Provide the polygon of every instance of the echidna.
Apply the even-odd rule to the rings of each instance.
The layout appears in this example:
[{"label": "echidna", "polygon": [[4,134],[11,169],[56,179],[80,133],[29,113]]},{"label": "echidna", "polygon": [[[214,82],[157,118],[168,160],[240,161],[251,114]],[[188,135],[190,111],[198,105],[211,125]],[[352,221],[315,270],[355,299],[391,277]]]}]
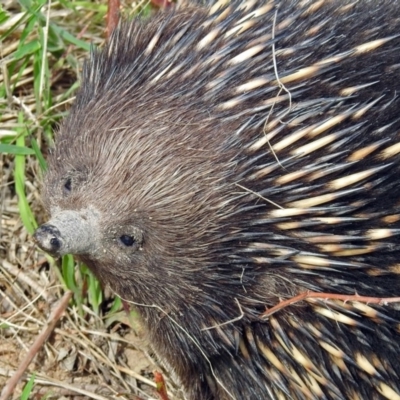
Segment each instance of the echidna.
[{"label": "echidna", "polygon": [[[34,234],[40,248],[54,255],[75,254],[118,294],[138,307],[156,352],[178,378],[189,399],[400,399],[400,306],[395,303],[386,304],[345,301],[346,296],[400,297],[400,1],[326,0],[248,0],[171,9],[151,19],[122,23],[102,51],[94,51],[84,66],[82,84],[75,103],[56,137],[56,146],[50,155],[43,197],[52,218]],[[308,291],[346,295],[342,298],[308,298],[281,308],[272,315],[264,313],[281,302]]]}]

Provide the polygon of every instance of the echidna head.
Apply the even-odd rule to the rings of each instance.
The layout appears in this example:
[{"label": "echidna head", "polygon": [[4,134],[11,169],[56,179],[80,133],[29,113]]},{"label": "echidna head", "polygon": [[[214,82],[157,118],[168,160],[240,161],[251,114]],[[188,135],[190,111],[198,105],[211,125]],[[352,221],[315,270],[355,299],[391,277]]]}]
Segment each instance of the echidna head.
[{"label": "echidna head", "polygon": [[227,150],[228,142],[222,133],[218,138],[212,133],[216,123],[205,119],[200,123],[197,116],[181,107],[180,115],[153,105],[150,100],[138,97],[136,104],[125,107],[112,93],[108,96],[100,95],[82,108],[74,108],[59,132],[56,146],[49,159],[49,169],[45,179],[43,198],[52,219],[37,230],[35,238],[41,248],[51,254],[58,256],[69,253],[74,254],[89,265],[104,283],[108,283],[123,296],[144,300],[142,294],[154,291],[162,296],[168,297],[172,294],[178,298],[186,288],[197,287],[199,278],[205,271],[208,261],[224,257],[218,244],[222,234],[225,217],[233,211],[232,194],[238,196],[238,190],[232,190],[226,171],[234,172],[233,151]]}]

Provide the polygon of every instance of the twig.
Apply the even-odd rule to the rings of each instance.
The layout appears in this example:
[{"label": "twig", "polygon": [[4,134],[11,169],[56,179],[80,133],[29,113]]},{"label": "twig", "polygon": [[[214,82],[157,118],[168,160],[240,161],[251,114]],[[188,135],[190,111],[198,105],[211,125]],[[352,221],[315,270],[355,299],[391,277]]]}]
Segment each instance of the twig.
[{"label": "twig", "polygon": [[156,384],[156,389],[159,396],[161,400],[169,400],[168,394],[167,393],[165,381],[162,374],[161,373],[157,371],[153,371],[154,379],[154,380]]},{"label": "twig", "polygon": [[280,206],[280,205],[267,198],[266,198],[258,193],[253,191],[250,189],[243,186],[238,183],[235,183],[235,185],[248,192],[253,194],[254,195],[271,204],[280,209],[284,209],[284,207]]},{"label": "twig", "polygon": [[109,39],[113,31],[118,25],[120,17],[120,0],[108,0],[107,22],[106,33],[107,39]]},{"label": "twig", "polygon": [[160,8],[165,8],[169,7],[173,5],[172,0],[151,0],[151,4]]},{"label": "twig", "polygon": [[70,299],[71,299],[72,293],[71,291],[67,291],[64,295],[60,301],[56,303],[52,312],[49,317],[46,325],[41,332],[37,337],[26,356],[24,360],[23,360],[14,374],[3,389],[2,394],[1,392],[0,400],[7,400],[8,398],[13,392],[15,388],[25,371],[28,367],[37,353],[54,329],[58,321],[62,315],[67,306]]},{"label": "twig", "polygon": [[[276,19],[277,21],[278,7],[275,12],[272,29],[272,57],[275,76],[279,87],[280,88],[276,98],[278,98],[283,89],[288,95],[289,101],[289,108],[283,115],[279,120],[283,124],[282,118],[291,112],[292,108],[292,97],[291,93],[281,81],[279,76],[276,58],[275,37]],[[267,135],[266,130],[269,119],[272,114],[276,102],[274,102],[271,107],[268,114],[267,118],[264,124],[263,131],[264,135]],[[272,145],[268,139],[268,144],[271,151],[280,167],[284,168],[279,159]]]},{"label": "twig", "polygon": [[201,329],[201,331],[205,331],[217,328],[223,326],[231,324],[240,320],[245,316],[243,315],[245,315],[239,302],[237,298],[235,298],[235,300],[238,306],[240,313],[240,315],[234,318],[224,322],[207,327]]},{"label": "twig", "polygon": [[296,303],[310,298],[314,298],[330,300],[341,300],[345,302],[350,301],[356,301],[364,303],[370,303],[374,304],[385,305],[389,303],[393,303],[400,302],[400,297],[392,297],[386,298],[372,297],[356,295],[348,295],[329,293],[321,293],[308,291],[300,294],[289,299],[280,302],[276,305],[261,314],[260,319],[265,320],[278,311],[286,307]]}]

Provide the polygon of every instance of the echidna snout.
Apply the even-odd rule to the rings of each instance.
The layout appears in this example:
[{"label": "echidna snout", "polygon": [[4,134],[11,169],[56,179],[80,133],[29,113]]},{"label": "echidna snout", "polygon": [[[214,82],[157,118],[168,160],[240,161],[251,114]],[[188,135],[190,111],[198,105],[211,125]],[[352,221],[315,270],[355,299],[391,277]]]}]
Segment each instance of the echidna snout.
[{"label": "echidna snout", "polygon": [[98,229],[97,222],[98,217],[96,212],[92,210],[85,210],[81,213],[71,210],[65,210],[53,216],[52,220],[38,228],[34,235],[34,239],[40,248],[50,254],[57,257],[70,253],[78,255],[95,253],[99,246],[96,242]]}]

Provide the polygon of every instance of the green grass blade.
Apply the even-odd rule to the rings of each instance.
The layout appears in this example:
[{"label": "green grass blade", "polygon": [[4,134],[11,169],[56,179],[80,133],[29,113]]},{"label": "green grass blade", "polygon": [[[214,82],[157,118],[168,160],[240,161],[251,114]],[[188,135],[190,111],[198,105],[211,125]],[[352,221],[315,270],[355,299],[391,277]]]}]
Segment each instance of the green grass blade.
[{"label": "green grass blade", "polygon": [[[15,188],[18,198],[18,205],[21,219],[25,227],[30,234],[33,234],[37,226],[37,224],[30,207],[25,191],[25,155],[19,154],[15,156],[15,166],[14,170]],[[16,142],[18,147],[25,148],[25,136],[21,133]],[[23,126],[23,115],[20,111],[18,120],[21,126]]]},{"label": "green grass blade", "polygon": [[32,150],[38,160],[40,167],[42,171],[46,171],[47,169],[47,163],[43,156],[42,152],[41,151],[35,138],[32,135],[31,139],[31,143],[32,149],[28,149],[28,150]]},{"label": "green grass blade", "polygon": [[35,374],[32,374],[29,380],[24,387],[21,396],[21,400],[29,400],[30,398],[36,376]]},{"label": "green grass blade", "polygon": [[4,144],[0,143],[0,153],[9,154],[19,155],[23,156],[27,155],[31,155],[36,154],[34,150],[24,146],[20,146],[9,144]]}]

